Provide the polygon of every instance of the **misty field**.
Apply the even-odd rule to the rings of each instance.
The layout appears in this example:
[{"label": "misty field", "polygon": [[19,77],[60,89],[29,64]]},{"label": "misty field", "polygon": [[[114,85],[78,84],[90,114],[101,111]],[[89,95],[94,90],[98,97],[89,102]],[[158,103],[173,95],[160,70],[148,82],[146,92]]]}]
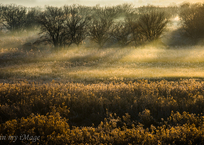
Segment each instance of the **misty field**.
[{"label": "misty field", "polygon": [[179,46],[169,47],[160,42],[155,42],[137,47],[115,48],[106,48],[102,49],[91,47],[87,47],[88,43],[80,47],[73,46],[69,48],[55,52],[51,51],[49,46],[41,45],[37,47],[32,46],[29,42],[35,39],[36,35],[33,31],[32,33],[20,36],[15,36],[3,37],[1,45],[0,62],[0,73],[1,81],[0,88],[1,104],[0,108],[1,136],[15,135],[19,137],[23,134],[29,134],[31,137],[27,140],[0,140],[1,144],[24,143],[34,144],[37,142],[41,144],[97,144],[101,143],[108,144],[125,144],[129,143],[136,144],[166,144],[170,143],[177,144],[202,144],[204,140],[203,114],[204,110],[203,84],[204,52],[202,45],[190,46]]},{"label": "misty field", "polygon": [[[110,80],[132,80],[146,78],[198,78],[203,78],[204,76],[203,69],[204,71],[204,51],[202,45],[188,46],[179,46],[169,47],[156,43],[149,44],[135,48],[136,47],[114,48],[106,48],[102,49],[82,46],[78,48],[74,46],[57,52],[50,51],[48,46],[39,46],[39,48],[35,48],[34,46],[24,46],[25,42],[29,37],[27,39],[22,37],[9,37],[2,40],[4,43],[0,52],[0,78],[13,80],[24,79],[33,80],[37,79],[50,81],[55,80],[61,80],[69,82],[75,81],[79,82],[88,81],[92,81],[99,80],[97,81]],[[16,46],[8,46],[12,44]]]},{"label": "misty field", "polygon": [[[0,144],[45,144],[49,145],[76,144],[106,144],[121,145],[125,144],[142,145],[190,144],[203,145],[204,141],[204,45],[204,39],[193,39],[183,34],[181,19],[178,15],[181,11],[175,12],[178,7],[161,8],[172,14],[168,15],[162,12],[148,11],[153,8],[160,10],[160,8],[148,6],[135,9],[130,5],[123,4],[116,7],[108,7],[104,9],[97,6],[93,8],[73,5],[60,8],[46,6],[47,11],[38,11],[37,8],[23,14],[35,17],[35,11],[38,23],[34,24],[32,29],[24,28],[27,24],[30,28],[34,22],[32,17],[22,17],[24,24],[13,27],[7,26],[8,31],[1,31],[0,38]],[[203,11],[202,5],[189,5],[185,3],[179,8],[185,12],[199,8],[198,12]],[[25,8],[10,5],[6,7],[1,6],[1,10],[9,10],[13,12],[13,8],[20,8],[26,12]],[[199,27],[193,31],[186,26],[186,31],[193,35],[203,28]],[[94,17],[97,13],[101,14],[101,18],[90,18],[88,12],[92,12]],[[143,25],[155,25],[152,30],[144,29]],[[79,31],[71,37],[73,30],[81,26]],[[103,33],[107,27],[107,33],[99,37],[98,32]],[[74,26],[71,20],[80,22]],[[188,14],[184,13],[181,18],[185,19]],[[142,15],[134,21],[133,20],[137,15]],[[81,12],[87,12],[87,15],[81,15]],[[159,31],[153,31],[158,29],[157,25],[161,26]],[[126,19],[120,16],[127,14]],[[46,24],[53,27],[48,29]],[[186,25],[191,27],[191,22]],[[61,36],[58,38],[54,39],[55,36]],[[54,15],[49,15],[50,11]],[[119,23],[120,19],[124,21]],[[130,7],[133,11],[129,11]]]}]

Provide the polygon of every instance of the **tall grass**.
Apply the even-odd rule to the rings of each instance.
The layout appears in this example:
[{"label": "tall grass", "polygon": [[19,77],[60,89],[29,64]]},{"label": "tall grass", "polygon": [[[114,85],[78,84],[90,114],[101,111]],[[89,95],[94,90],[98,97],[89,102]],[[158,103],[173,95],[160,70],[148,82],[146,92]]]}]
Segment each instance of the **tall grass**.
[{"label": "tall grass", "polygon": [[[198,80],[193,79],[189,80],[171,81],[163,80],[159,81],[139,80],[135,82],[109,82],[109,84],[101,83],[93,84],[73,83],[55,83],[55,82],[43,84],[35,82],[31,83],[24,81],[13,83],[0,83],[0,95],[1,99],[0,110],[0,120],[1,122],[0,133],[5,136],[14,135],[21,136],[21,134],[28,134],[34,136],[40,136],[39,143],[48,144],[60,144],[64,143],[71,144],[87,143],[94,144],[102,143],[121,144],[131,143],[136,144],[157,144],[162,142],[165,144],[171,143],[180,144],[186,144],[190,142],[194,144],[198,143],[202,144],[204,140],[203,120],[204,104],[204,91],[203,93],[204,82]],[[32,140],[19,140],[15,143],[22,142],[29,142],[35,144],[36,142]],[[9,140],[1,141],[1,144],[8,144]]]},{"label": "tall grass", "polygon": [[[21,144],[19,143],[40,144],[122,144],[200,144],[204,144],[204,119],[203,115],[204,109],[204,81],[203,83],[204,55],[203,46],[181,46],[169,47],[155,42],[135,48],[131,47],[123,48],[111,48],[101,49],[86,47],[85,45],[76,48],[75,46],[56,52],[51,52],[51,46],[39,45],[35,51],[29,46],[23,46],[26,42],[33,42],[36,38],[35,32],[31,37],[19,36],[7,37],[1,38],[0,61],[0,136],[6,136],[17,135],[19,138],[23,133],[34,137],[35,138],[14,141],[10,140],[0,140],[0,144]],[[177,79],[182,77],[187,79]]]},{"label": "tall grass", "polygon": [[14,79],[14,78],[39,79],[50,80],[55,79],[71,81],[100,80],[110,80],[113,78],[122,80],[125,79],[149,78],[156,77],[160,78],[171,77],[203,77],[204,52],[201,46],[176,47],[169,49],[162,47],[146,46],[142,46],[138,48],[109,48],[101,50],[102,49],[83,48],[85,47],[77,48],[73,48],[55,53],[50,52],[49,49],[34,51],[30,50],[26,52],[21,50],[20,48],[12,49],[2,49],[1,54],[1,66],[0,70],[1,78]]}]

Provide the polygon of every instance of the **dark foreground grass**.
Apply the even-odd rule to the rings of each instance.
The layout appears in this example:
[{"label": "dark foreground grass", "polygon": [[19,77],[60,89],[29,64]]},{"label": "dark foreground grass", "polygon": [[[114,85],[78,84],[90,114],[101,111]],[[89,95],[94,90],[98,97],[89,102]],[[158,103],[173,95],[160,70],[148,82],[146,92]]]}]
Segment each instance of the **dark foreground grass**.
[{"label": "dark foreground grass", "polygon": [[[20,81],[13,83],[0,83],[0,95],[1,99],[0,110],[0,118],[1,126],[0,128],[1,144],[23,144],[27,143],[34,144],[100,144],[167,144],[204,144],[204,118],[203,114],[204,110],[204,81],[195,79],[173,80],[144,80],[146,79],[126,82],[120,81],[116,82],[114,81],[107,83],[102,82],[93,84],[75,83],[62,83],[53,81],[49,83],[44,83]],[[17,139],[10,137],[16,135]]]}]

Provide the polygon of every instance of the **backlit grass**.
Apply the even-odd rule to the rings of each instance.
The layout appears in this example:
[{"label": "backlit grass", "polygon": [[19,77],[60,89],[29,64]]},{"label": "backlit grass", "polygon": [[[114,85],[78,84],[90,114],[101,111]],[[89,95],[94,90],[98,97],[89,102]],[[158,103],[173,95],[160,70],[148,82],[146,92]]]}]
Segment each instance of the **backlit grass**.
[{"label": "backlit grass", "polygon": [[[52,51],[52,45],[40,45],[32,46],[32,43],[38,38],[37,31],[20,35],[10,35],[0,37],[0,138],[0,144],[4,145],[13,144],[51,144],[55,145],[68,144],[142,144],[146,145],[167,144],[204,144],[204,83],[203,79],[204,75],[204,51],[203,46],[199,45],[193,46],[176,46],[172,47],[156,41],[151,43],[136,47],[131,47],[120,48],[112,47],[99,49],[91,46],[85,41],[81,47],[74,46],[57,51]],[[3,140],[2,137],[7,138],[14,135],[19,137],[23,135],[28,135],[34,137],[30,139]],[[179,19],[175,19],[176,24]]]},{"label": "backlit grass", "polygon": [[204,110],[204,91],[203,93],[204,82],[200,80],[190,79],[184,79],[186,80],[172,81],[163,80],[159,81],[139,80],[132,82],[130,81],[125,83],[122,81],[117,82],[113,81],[108,83],[87,84],[81,83],[61,83],[53,81],[49,83],[42,84],[37,81],[34,82],[20,81],[13,83],[0,83],[0,95],[1,99],[0,108],[0,132],[1,136],[15,135],[19,137],[24,134],[39,138],[38,140],[34,139],[15,140],[0,140],[0,144],[16,144],[25,143],[34,144],[38,143],[43,144],[98,144],[102,143],[107,144],[143,144],[147,145],[158,144],[203,144],[204,140],[204,118],[203,114]]},{"label": "backlit grass", "polygon": [[137,48],[133,47],[123,48],[110,48],[102,49],[81,47],[79,48],[72,47],[58,52],[51,52],[47,46],[45,46],[36,51],[31,50],[27,51],[22,51],[21,48],[6,49],[2,48],[0,53],[1,59],[0,78],[15,78],[20,78],[31,79],[35,78],[42,79],[65,79],[69,81],[80,80],[80,81],[98,79],[109,79],[113,78],[120,79],[154,78],[175,77],[204,77],[204,53],[203,46],[194,46],[178,47],[168,48],[164,46],[151,46],[147,45],[145,46],[140,46]]}]

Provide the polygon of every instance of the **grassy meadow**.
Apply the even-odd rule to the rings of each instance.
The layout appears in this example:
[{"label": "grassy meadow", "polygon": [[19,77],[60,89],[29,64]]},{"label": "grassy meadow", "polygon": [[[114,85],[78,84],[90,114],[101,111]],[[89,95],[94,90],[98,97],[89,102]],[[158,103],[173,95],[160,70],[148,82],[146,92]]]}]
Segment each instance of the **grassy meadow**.
[{"label": "grassy meadow", "polygon": [[[0,121],[0,144],[99,144],[143,144],[147,145],[166,144],[204,144],[204,79],[204,47],[201,43],[194,45],[169,45],[165,39],[174,33],[167,31],[166,37],[154,42],[135,47],[131,46],[122,48],[111,46],[104,48],[97,48],[88,40],[84,41],[82,46],[78,47],[74,45],[55,52],[51,51],[52,46],[46,45],[31,45],[38,37],[38,30],[17,35],[1,35],[0,40]],[[10,135],[19,137],[17,139],[7,139]],[[22,135],[30,135],[27,138]]]},{"label": "grassy meadow", "polygon": [[[10,80],[21,79],[36,80],[36,79],[49,81],[56,80],[71,82],[77,81],[78,82],[100,80],[98,81],[109,80],[132,80],[146,78],[186,78],[184,77],[193,78],[204,78],[203,68],[204,70],[204,51],[202,45],[190,46],[181,46],[167,47],[166,45],[155,42],[143,46],[119,48],[103,48],[103,49],[88,47],[83,46],[79,47],[73,46],[57,52],[53,52],[49,50],[49,46],[37,46],[40,48],[35,48],[35,46],[24,46],[27,40],[22,37],[8,37],[7,40],[2,40],[4,42],[0,52],[0,63],[1,61],[0,76],[1,79],[12,79]],[[12,42],[12,45],[17,44],[17,46],[10,46]]]}]

